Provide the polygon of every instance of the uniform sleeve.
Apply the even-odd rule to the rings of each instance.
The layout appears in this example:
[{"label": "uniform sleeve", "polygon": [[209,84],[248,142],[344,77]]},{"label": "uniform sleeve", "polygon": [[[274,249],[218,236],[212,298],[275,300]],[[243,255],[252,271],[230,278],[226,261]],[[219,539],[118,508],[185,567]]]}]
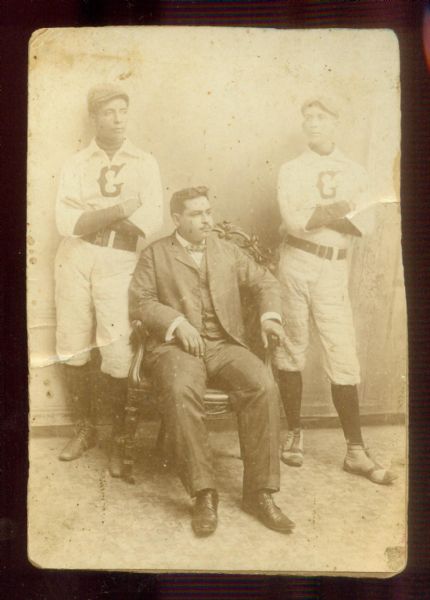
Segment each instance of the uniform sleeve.
[{"label": "uniform sleeve", "polygon": [[76,225],[84,210],[82,209],[79,173],[77,167],[70,163],[65,165],[61,173],[59,186],[56,201],[56,224],[60,235],[65,236],[80,237],[73,233]]},{"label": "uniform sleeve", "polygon": [[295,169],[293,164],[289,163],[281,167],[278,180],[278,202],[280,211],[283,221],[284,227],[290,234],[300,236],[307,232],[306,226],[316,207],[316,203],[311,205],[307,203],[302,192],[299,178],[297,172],[298,164]]},{"label": "uniform sleeve", "polygon": [[142,205],[129,217],[129,221],[135,225],[148,237],[156,232],[161,228],[163,221],[163,196],[161,180],[158,164],[152,156],[148,156],[143,159],[146,163],[144,173],[142,173],[140,194],[142,201]]}]

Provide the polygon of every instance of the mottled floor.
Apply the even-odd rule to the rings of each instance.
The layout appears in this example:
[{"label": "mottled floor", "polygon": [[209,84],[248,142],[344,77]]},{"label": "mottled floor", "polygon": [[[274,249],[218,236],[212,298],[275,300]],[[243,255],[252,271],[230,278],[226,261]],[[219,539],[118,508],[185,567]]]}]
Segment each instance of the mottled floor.
[{"label": "mottled floor", "polygon": [[135,486],[110,478],[106,468],[106,459],[102,446],[91,450],[78,461],[62,464],[56,457],[66,440],[57,437],[32,439],[30,451],[31,466],[29,484],[29,557],[36,565],[46,568],[134,570],[249,571],[304,572],[387,572],[402,569],[405,559],[405,428],[401,426],[379,426],[364,428],[367,443],[382,462],[395,468],[401,477],[390,487],[378,486],[363,478],[345,473],[341,468],[344,450],[343,436],[340,429],[313,429],[305,432],[306,459],[303,467],[298,469],[282,466],[282,488],[275,500],[296,523],[294,534],[283,535],[269,530],[240,509],[242,464],[239,457],[236,431],[211,432],[211,439],[214,450],[220,497],[219,525],[215,534],[208,538],[195,538],[190,527],[190,502],[175,476],[161,466],[152,450],[156,431],[152,423],[142,427],[142,449],[136,468]]}]

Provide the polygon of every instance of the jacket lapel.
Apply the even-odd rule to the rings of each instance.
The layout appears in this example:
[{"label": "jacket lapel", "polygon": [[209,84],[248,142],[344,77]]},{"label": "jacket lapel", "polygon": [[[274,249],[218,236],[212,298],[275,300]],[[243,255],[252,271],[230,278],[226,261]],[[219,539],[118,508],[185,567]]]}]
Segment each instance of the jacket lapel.
[{"label": "jacket lapel", "polygon": [[223,273],[222,268],[223,266],[217,241],[213,236],[208,236],[206,243],[207,245],[206,249],[207,275],[211,294],[213,299],[217,297],[217,291],[221,288],[224,282],[225,285],[228,282],[223,281]]},{"label": "jacket lapel", "polygon": [[198,265],[196,263],[182,245],[178,241],[174,232],[171,237],[171,243],[169,246],[170,250],[174,255],[176,260],[195,270],[199,271]]}]

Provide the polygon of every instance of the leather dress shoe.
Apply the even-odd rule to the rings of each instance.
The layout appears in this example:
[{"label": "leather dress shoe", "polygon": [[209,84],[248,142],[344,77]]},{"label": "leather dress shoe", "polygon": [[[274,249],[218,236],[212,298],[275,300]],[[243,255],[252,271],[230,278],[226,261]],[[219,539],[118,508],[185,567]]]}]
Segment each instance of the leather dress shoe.
[{"label": "leather dress shoe", "polygon": [[192,518],[192,527],[196,535],[200,537],[211,535],[216,530],[217,524],[217,518],[218,496],[217,491],[213,489],[206,489],[197,493]]},{"label": "leather dress shoe", "polygon": [[243,510],[255,516],[267,527],[273,530],[283,533],[289,533],[294,529],[295,525],[281,510],[275,503],[270,492],[266,490],[260,490],[254,494],[244,497],[242,506]]},{"label": "leather dress shoe", "polygon": [[59,460],[64,461],[71,461],[78,458],[87,450],[95,446],[97,437],[95,428],[91,425],[86,423],[78,425],[76,433],[72,439],[71,438],[62,451],[59,456]]}]

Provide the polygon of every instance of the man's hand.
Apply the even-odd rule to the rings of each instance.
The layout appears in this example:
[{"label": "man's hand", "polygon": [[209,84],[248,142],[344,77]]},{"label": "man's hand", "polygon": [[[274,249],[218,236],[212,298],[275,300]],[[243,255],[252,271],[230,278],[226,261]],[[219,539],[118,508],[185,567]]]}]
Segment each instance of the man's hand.
[{"label": "man's hand", "polygon": [[286,338],[284,330],[281,324],[277,321],[271,319],[267,319],[262,322],[261,327],[261,334],[264,347],[266,349],[269,345],[269,337],[272,336],[276,338],[278,344],[286,345]]},{"label": "man's hand", "polygon": [[124,215],[124,218],[128,218],[131,215],[142,205],[142,202],[139,195],[138,197],[132,197],[128,199],[121,204]]},{"label": "man's hand", "polygon": [[177,338],[185,351],[197,357],[203,357],[205,350],[204,342],[199,333],[188,321],[184,320],[176,328],[174,332],[175,337]]}]

